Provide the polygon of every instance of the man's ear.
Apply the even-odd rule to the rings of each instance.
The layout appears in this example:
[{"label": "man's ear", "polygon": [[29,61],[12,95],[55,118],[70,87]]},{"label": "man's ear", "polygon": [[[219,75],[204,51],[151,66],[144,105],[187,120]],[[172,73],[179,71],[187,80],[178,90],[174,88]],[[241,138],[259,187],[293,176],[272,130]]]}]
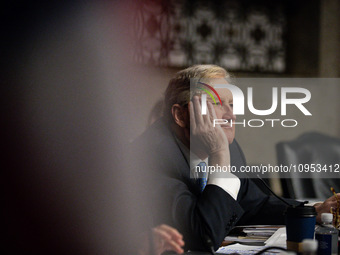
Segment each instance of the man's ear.
[{"label": "man's ear", "polygon": [[183,128],[187,127],[188,123],[188,109],[179,105],[180,104],[174,104],[171,109],[173,118],[175,123],[179,126]]}]

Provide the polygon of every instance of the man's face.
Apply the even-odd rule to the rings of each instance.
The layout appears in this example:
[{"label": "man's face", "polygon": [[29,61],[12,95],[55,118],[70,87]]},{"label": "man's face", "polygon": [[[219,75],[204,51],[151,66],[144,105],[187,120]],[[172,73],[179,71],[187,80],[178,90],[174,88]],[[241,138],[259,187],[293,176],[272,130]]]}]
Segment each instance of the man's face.
[{"label": "man's face", "polygon": [[[222,102],[222,106],[220,103],[216,95],[212,93],[215,97],[215,101],[207,94],[207,103],[209,102],[212,104],[216,114],[216,119],[225,119],[229,123],[220,125],[224,132],[230,145],[233,141],[235,136],[235,124],[236,117],[233,113],[233,98],[232,94],[230,90],[225,88],[214,88],[219,95]],[[190,138],[190,117],[189,111],[187,107],[184,107],[182,113],[184,117],[183,118],[185,125],[185,139],[189,144]],[[221,78],[217,79],[213,79],[206,83],[213,87],[218,84],[228,84],[225,78]],[[231,126],[231,120],[234,123]]]},{"label": "man's face", "polygon": [[[232,94],[230,90],[225,88],[215,88],[216,91],[219,95],[222,102],[222,106],[220,103],[217,97],[216,99],[215,97],[216,105],[210,96],[207,96],[207,102],[211,102],[215,110],[216,115],[217,119],[224,119],[229,120],[227,124],[220,125],[222,128],[227,137],[229,143],[230,145],[233,141],[235,136],[235,124],[236,117],[233,113],[233,98]],[[214,79],[209,85],[213,86],[213,88],[215,84],[228,84],[226,80],[227,79],[222,78],[220,79]],[[233,125],[230,124],[231,120],[233,123]]]}]

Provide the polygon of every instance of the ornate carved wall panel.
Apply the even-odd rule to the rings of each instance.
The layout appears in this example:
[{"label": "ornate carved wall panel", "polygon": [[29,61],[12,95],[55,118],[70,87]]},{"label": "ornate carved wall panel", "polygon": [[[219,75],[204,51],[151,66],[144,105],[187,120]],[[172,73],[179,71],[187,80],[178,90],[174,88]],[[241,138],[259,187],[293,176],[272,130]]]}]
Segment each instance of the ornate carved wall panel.
[{"label": "ornate carved wall panel", "polygon": [[211,63],[223,66],[230,70],[236,71],[279,72],[285,72],[285,38],[286,20],[283,1],[238,1],[234,0],[196,1],[180,1],[176,0],[164,1],[148,1],[136,2],[133,20],[133,35],[135,43],[134,59],[139,63],[175,67],[182,67],[194,64]]}]

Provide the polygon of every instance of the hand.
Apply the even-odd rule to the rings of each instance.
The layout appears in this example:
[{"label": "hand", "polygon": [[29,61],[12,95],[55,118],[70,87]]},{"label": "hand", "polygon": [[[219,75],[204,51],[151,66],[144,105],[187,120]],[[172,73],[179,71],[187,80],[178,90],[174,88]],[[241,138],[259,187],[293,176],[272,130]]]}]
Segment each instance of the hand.
[{"label": "hand", "polygon": [[[322,203],[318,203],[314,205],[315,208],[317,212],[317,217],[316,219],[318,223],[321,223],[321,214],[324,213],[329,213],[331,212],[331,208],[335,208],[332,210],[336,210],[337,206],[337,201],[335,196],[332,196],[326,200]],[[337,193],[337,198],[340,199],[340,193]]]},{"label": "hand", "polygon": [[138,251],[138,255],[143,255],[154,254],[159,255],[165,251],[169,250],[170,251],[174,251],[179,254],[184,252],[181,247],[184,246],[183,236],[175,229],[167,225],[163,224],[152,229],[153,243],[154,251],[151,253],[150,248],[149,233],[147,232],[142,233],[141,238],[142,242],[142,246]]},{"label": "hand", "polygon": [[154,243],[155,249],[156,254],[159,255],[165,251],[168,250],[174,251],[179,254],[184,252],[182,248],[180,247],[184,246],[183,236],[175,229],[167,225],[163,224],[153,228]]},{"label": "hand", "polygon": [[215,153],[223,152],[227,152],[229,155],[229,145],[227,137],[219,124],[214,128],[213,123],[214,119],[217,119],[215,111],[212,104],[208,101],[207,104],[208,111],[206,115],[201,115],[201,105],[198,96],[194,96],[193,101],[189,103],[190,123],[191,134],[190,135],[191,144],[195,147],[194,149],[206,152],[210,156]]}]

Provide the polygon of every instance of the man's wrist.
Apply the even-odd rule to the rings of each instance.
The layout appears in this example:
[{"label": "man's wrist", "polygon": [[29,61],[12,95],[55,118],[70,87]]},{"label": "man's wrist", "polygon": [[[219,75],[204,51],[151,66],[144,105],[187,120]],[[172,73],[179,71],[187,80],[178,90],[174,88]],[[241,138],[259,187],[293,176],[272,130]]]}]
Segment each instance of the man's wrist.
[{"label": "man's wrist", "polygon": [[219,158],[224,157],[229,154],[229,149],[225,148],[220,148],[222,149],[217,149],[209,153],[209,158],[216,157],[214,158]]}]

